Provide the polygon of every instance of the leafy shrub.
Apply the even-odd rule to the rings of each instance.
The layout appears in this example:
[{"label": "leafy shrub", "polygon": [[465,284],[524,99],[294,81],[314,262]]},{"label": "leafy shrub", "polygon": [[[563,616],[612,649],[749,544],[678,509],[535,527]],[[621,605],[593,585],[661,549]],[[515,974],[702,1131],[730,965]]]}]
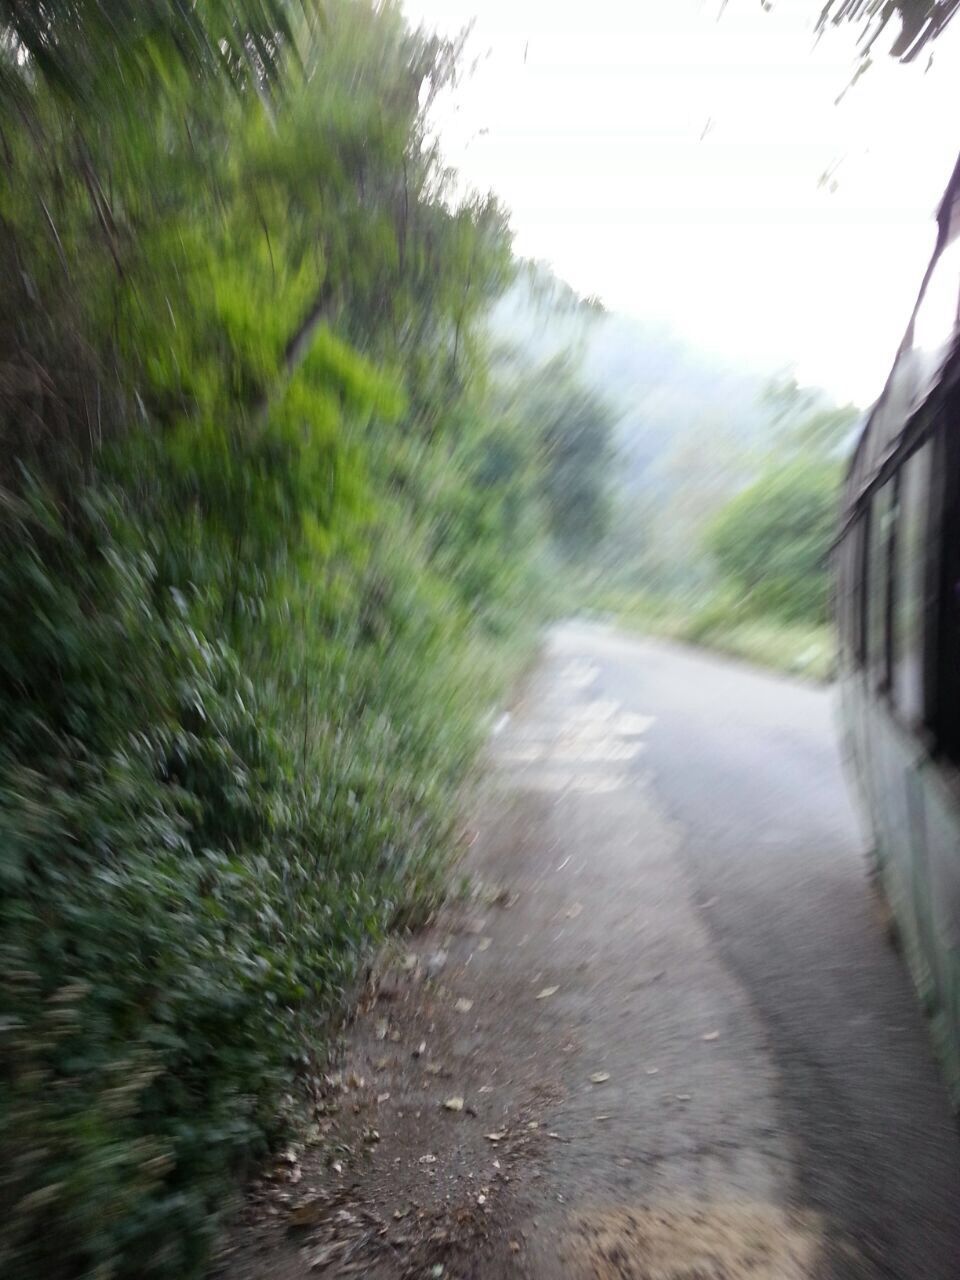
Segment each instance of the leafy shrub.
[{"label": "leafy shrub", "polygon": [[455,49],[407,30],[396,7],[335,0],[289,58],[295,19],[272,29],[286,36],[257,55],[260,26],[224,46],[217,22],[290,10],[281,0],[197,8],[156,1],[150,31],[140,29],[136,4],[117,9],[135,48],[110,51],[99,5],[49,5],[54,59],[34,54],[28,6],[6,6],[0,100],[6,165],[0,179],[0,262],[12,283],[0,306],[6,360],[0,378],[0,1091],[0,1271],[18,1277],[177,1278],[199,1275],[236,1179],[283,1134],[289,1097],[312,1086],[328,1029],[372,944],[435,902],[452,848],[458,796],[476,753],[481,721],[530,635],[540,529],[535,517],[520,538],[514,516],[521,427],[492,429],[472,322],[510,273],[509,233],[493,201],[447,201],[436,152],[425,146],[421,91],[452,73]]},{"label": "leafy shrub", "polygon": [[[226,643],[199,632],[182,604],[159,609],[156,568],[110,498],[87,499],[71,530],[40,500],[5,533],[0,589],[3,628],[0,775],[3,1096],[0,1148],[8,1199],[1,1258],[24,1274],[187,1275],[199,1269],[233,1176],[281,1135],[278,1098],[311,1075],[324,1021],[339,1007],[370,944],[438,892],[456,813],[456,791],[477,745],[480,716],[497,689],[491,652],[442,614],[396,556],[387,580],[411,598],[379,607],[402,610],[383,648],[362,644],[359,615],[352,636],[328,644],[313,673],[308,705],[284,708],[275,686],[257,687]],[[303,711],[323,721],[309,726],[303,755]]]},{"label": "leafy shrub", "polygon": [[837,465],[801,460],[771,467],[720,510],[707,533],[707,544],[728,587],[742,596],[745,607],[752,612],[770,614],[789,621],[825,622],[828,609],[828,553],[836,525],[839,478]]}]

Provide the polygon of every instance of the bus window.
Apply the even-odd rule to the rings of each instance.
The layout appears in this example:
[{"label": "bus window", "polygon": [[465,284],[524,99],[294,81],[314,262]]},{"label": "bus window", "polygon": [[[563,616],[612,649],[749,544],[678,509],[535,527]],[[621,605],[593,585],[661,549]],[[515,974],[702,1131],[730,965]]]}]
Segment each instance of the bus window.
[{"label": "bus window", "polygon": [[864,624],[865,586],[864,545],[866,518],[862,513],[854,517],[845,536],[838,549],[836,615],[841,658],[845,667],[863,667],[865,659]]},{"label": "bus window", "polygon": [[873,686],[879,691],[889,691],[891,671],[891,612],[892,596],[891,553],[896,514],[896,476],[875,494],[870,505],[867,565],[867,662]]},{"label": "bus window", "polygon": [[928,531],[930,502],[932,442],[928,442],[906,460],[900,471],[898,527],[896,537],[893,598],[893,703],[900,717],[910,727],[919,728],[925,720],[924,685],[924,652],[926,636],[927,589],[929,556]]},{"label": "bus window", "polygon": [[955,404],[936,434],[937,457],[933,470],[936,491],[932,507],[938,518],[936,537],[937,562],[934,569],[936,575],[939,619],[933,655],[936,675],[931,709],[936,747],[939,753],[955,762],[960,761],[960,623],[960,442],[955,431],[950,429],[956,410]]},{"label": "bus window", "polygon": [[851,531],[849,551],[851,572],[850,617],[850,627],[851,645],[855,664],[862,669],[866,664],[867,651],[866,636],[867,614],[867,579],[868,517],[865,512],[857,517]]}]

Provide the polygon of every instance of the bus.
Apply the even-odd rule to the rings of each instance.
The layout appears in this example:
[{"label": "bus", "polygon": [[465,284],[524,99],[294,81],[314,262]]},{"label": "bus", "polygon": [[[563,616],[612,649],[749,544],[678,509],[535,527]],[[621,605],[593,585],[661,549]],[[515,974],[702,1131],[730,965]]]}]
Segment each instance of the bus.
[{"label": "bus", "polygon": [[960,323],[960,159],[938,210],[935,246],[912,315],[882,393],[865,420],[846,478],[838,537],[834,548],[840,721],[843,746],[870,835],[873,875],[931,1026],[955,1107],[960,1107]]}]

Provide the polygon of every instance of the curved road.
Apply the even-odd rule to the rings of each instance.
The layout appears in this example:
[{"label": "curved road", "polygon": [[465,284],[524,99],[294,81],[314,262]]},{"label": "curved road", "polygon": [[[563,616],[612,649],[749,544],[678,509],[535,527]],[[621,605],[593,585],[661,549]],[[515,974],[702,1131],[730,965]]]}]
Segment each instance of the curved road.
[{"label": "curved road", "polygon": [[[885,940],[867,889],[862,844],[840,772],[829,693],[717,658],[581,623],[558,627],[517,705],[494,729],[490,783],[478,803],[469,871],[483,891],[456,905],[410,943],[412,954],[348,1036],[343,1075],[357,1084],[338,1121],[336,1150],[303,1157],[302,1195],[337,1188],[380,1225],[372,1255],[324,1272],[388,1280],[430,1275],[459,1280],[956,1280],[960,1273],[960,1141],[907,976]],[[229,1280],[307,1280],[316,1259],[277,1229],[268,1249],[257,1234],[247,1262],[234,1261]]]},{"label": "curved road", "polygon": [[[960,1143],[905,971],[885,940],[866,888],[862,841],[839,766],[831,694],[715,657],[660,643],[630,640],[604,627],[569,623],[555,632],[539,695],[548,697],[564,671],[575,673],[569,697],[597,706],[633,730],[640,749],[624,766],[649,795],[646,823],[664,821],[676,856],[685,868],[689,898],[707,933],[709,947],[738,990],[718,1011],[739,1051],[717,1066],[717,1073],[759,1073],[769,1084],[770,1117],[754,1128],[749,1146],[783,1175],[775,1196],[823,1216],[833,1241],[831,1273],[910,1280],[955,1280],[960,1274]],[[617,792],[600,790],[588,801],[609,811]],[[762,1083],[747,1109],[768,1090]]]},{"label": "curved road", "polygon": [[872,1257],[877,1275],[904,1277],[960,1277],[960,1146],[904,969],[886,943],[866,889],[862,835],[852,813],[838,761],[830,695],[725,664],[649,648],[645,661],[624,671],[615,660],[608,669],[611,683],[623,679],[659,718],[649,741],[655,790],[685,827],[684,851],[700,889],[714,899],[707,915],[721,953],[747,991],[765,1025],[779,1073],[783,1117],[798,1139],[800,1188],[805,1200],[839,1219]]}]

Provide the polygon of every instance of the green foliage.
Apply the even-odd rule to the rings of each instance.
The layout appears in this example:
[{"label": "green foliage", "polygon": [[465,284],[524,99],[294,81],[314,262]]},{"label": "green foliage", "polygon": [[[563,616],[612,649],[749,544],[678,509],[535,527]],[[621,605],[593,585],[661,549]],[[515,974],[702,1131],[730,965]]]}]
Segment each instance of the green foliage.
[{"label": "green foliage", "polygon": [[582,559],[597,549],[609,525],[615,413],[610,405],[596,392],[579,380],[568,356],[558,356],[517,384],[513,390],[513,410],[536,426],[542,478],[541,487],[549,529],[557,549],[566,559]]},{"label": "green foliage", "polygon": [[178,73],[228,79],[239,86],[253,80],[262,83],[278,74],[284,49],[294,44],[296,25],[320,12],[311,0],[207,0],[202,4],[184,4],[174,0],[43,0],[34,4],[16,0],[0,0],[0,29],[8,34],[4,45],[6,90],[30,91],[34,77],[16,74],[25,58],[43,81],[75,103],[87,103],[120,87],[125,93],[168,81]]},{"label": "green foliage", "polygon": [[721,510],[707,531],[706,540],[721,573],[754,613],[767,613],[786,620],[825,621],[827,616],[828,576],[827,554],[836,528],[839,475],[837,466],[814,462],[798,461],[770,468]]},{"label": "green foliage", "polygon": [[18,1278],[199,1276],[235,1179],[284,1132],[283,1100],[317,1080],[327,1024],[343,1006],[362,961],[382,934],[428,910],[441,890],[462,786],[476,753],[482,719],[521,653],[539,602],[543,456],[522,412],[505,413],[487,378],[476,321],[513,270],[505,216],[492,200],[454,201],[424,132],[422,104],[454,69],[455,48],[408,31],[396,6],[333,0],[313,25],[310,7],[265,0],[205,5],[90,3],[1,7],[8,55],[1,84],[0,268],[11,285],[0,304],[0,882],[0,1064],[1,1272]]},{"label": "green foliage", "polygon": [[762,402],[772,413],[772,445],[778,452],[808,458],[824,458],[835,457],[850,447],[861,412],[851,404],[837,406],[827,401],[819,388],[801,386],[794,378],[770,382],[762,397]]},{"label": "green foliage", "polygon": [[827,623],[829,580],[828,551],[835,534],[843,451],[851,441],[858,414],[852,406],[834,407],[819,389],[802,387],[791,379],[771,383],[759,401],[769,416],[763,438],[752,446],[706,421],[657,473],[665,496],[653,490],[621,495],[612,532],[596,561],[605,583],[600,595],[619,616],[659,634],[702,645],[780,669],[825,678],[832,670],[833,648]]}]

